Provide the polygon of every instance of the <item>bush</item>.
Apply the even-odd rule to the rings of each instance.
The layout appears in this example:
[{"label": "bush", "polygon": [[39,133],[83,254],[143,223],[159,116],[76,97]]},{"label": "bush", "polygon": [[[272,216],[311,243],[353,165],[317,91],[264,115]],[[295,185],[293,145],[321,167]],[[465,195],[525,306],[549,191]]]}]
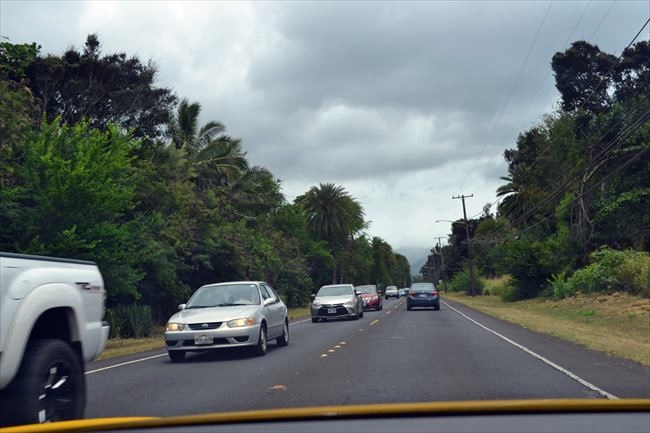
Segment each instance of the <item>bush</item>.
[{"label": "bush", "polygon": [[[464,292],[468,295],[471,295],[471,287],[470,282],[469,269],[467,265],[465,265],[462,270],[456,273],[451,280],[449,284],[449,291],[456,292]],[[483,293],[485,285],[481,277],[480,273],[477,267],[473,265],[473,269],[475,284],[475,293],[479,295]]]},{"label": "bush", "polygon": [[505,293],[511,290],[510,282],[511,280],[509,276],[504,276],[496,278],[483,281],[485,285],[483,292],[484,295],[490,295],[497,296],[503,299]]},{"label": "bush", "polygon": [[153,331],[153,318],[150,306],[133,304],[134,305],[119,305],[115,307],[107,309],[105,317],[110,326],[110,338],[141,338],[151,336]]},{"label": "bush", "polygon": [[621,251],[604,247],[590,254],[589,258],[591,263],[585,267],[577,270],[568,279],[563,272],[556,274],[549,280],[553,293],[554,298],[559,299],[579,293],[604,293],[625,292],[636,295],[650,297],[650,257],[648,253],[629,250]]},{"label": "bush", "polygon": [[562,299],[571,296],[575,294],[573,286],[569,283],[565,272],[560,272],[560,273],[553,275],[549,281],[550,287],[550,295],[555,299]]}]

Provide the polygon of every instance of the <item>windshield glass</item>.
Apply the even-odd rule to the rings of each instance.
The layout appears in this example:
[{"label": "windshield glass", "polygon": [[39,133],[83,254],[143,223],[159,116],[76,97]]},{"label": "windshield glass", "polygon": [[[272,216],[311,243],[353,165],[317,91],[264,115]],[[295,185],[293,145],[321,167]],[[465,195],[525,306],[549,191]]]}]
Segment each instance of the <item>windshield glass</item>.
[{"label": "windshield glass", "polygon": [[372,285],[362,285],[360,286],[356,286],[355,289],[358,292],[362,294],[376,294],[377,290],[376,286]]},{"label": "windshield glass", "polygon": [[320,297],[341,296],[346,295],[352,295],[354,290],[349,286],[327,286],[323,287],[318,291],[317,296]]},{"label": "windshield glass", "polygon": [[191,309],[213,307],[240,306],[243,305],[256,305],[260,303],[260,297],[256,284],[235,284],[233,285],[225,285],[205,286],[200,288],[191,298],[186,305],[186,309]]},{"label": "windshield glass", "polygon": [[0,426],[102,417],[163,416],[315,406],[523,399],[606,400],[650,397],[650,0],[456,0],[238,1],[156,0],[138,1],[0,0]]}]

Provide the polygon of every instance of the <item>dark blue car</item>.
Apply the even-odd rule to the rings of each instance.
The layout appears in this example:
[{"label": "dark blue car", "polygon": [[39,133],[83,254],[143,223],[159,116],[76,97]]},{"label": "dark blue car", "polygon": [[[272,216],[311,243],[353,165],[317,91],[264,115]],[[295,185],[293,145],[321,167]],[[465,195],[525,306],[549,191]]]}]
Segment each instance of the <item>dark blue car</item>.
[{"label": "dark blue car", "polygon": [[436,310],[440,310],[440,297],[438,292],[433,283],[413,283],[409,291],[407,298],[407,310],[414,308],[424,307],[433,308]]}]

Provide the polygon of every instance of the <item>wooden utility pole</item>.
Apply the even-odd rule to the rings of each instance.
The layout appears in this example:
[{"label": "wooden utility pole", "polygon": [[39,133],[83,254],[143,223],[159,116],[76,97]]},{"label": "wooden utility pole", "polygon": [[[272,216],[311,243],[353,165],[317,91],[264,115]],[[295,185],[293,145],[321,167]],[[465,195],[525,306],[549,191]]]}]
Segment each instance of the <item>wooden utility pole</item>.
[{"label": "wooden utility pole", "polygon": [[471,243],[469,233],[469,227],[466,213],[465,198],[469,198],[473,197],[473,194],[468,195],[452,196],[452,199],[461,199],[462,201],[464,220],[465,224],[466,236],[468,255],[468,261],[470,281],[470,292],[471,296],[476,296],[475,288],[473,268],[471,256]]},{"label": "wooden utility pole", "polygon": [[439,273],[440,278],[443,282],[443,286],[445,291],[446,294],[447,292],[446,282],[443,276],[443,273],[445,269],[444,261],[444,257],[441,243],[441,239],[446,238],[444,237],[435,237],[438,241],[439,251],[438,255],[440,255],[441,264],[440,267],[440,275]]}]

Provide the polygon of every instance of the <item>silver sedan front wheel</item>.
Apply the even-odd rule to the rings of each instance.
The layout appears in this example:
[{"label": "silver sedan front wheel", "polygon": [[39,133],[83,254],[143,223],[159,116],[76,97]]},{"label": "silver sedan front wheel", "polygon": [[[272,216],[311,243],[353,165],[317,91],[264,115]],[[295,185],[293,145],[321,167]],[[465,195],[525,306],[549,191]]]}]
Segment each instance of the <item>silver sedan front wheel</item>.
[{"label": "silver sedan front wheel", "polygon": [[289,343],[289,329],[288,322],[285,318],[285,321],[283,327],[283,332],[281,336],[277,338],[276,339],[277,344],[280,346],[287,346]]}]

